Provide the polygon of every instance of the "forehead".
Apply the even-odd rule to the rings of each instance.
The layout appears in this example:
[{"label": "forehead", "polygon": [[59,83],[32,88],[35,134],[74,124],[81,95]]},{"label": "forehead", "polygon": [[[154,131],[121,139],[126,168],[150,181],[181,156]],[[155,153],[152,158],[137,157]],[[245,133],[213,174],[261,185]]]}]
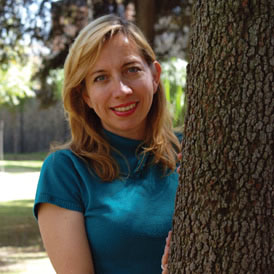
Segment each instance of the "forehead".
[{"label": "forehead", "polygon": [[128,36],[120,32],[114,34],[110,39],[105,40],[101,48],[97,51],[97,55],[94,60],[90,64],[88,70],[88,74],[89,74],[99,69],[104,69],[107,65],[107,67],[111,67],[113,65],[123,65],[124,63],[137,61],[138,62],[147,63],[140,49],[134,40]]},{"label": "forehead", "polygon": [[115,34],[111,37],[112,38],[106,40],[103,44],[100,54],[108,51],[109,49],[111,54],[116,53],[110,50],[113,48],[118,49],[120,49],[126,51],[131,51],[139,55],[141,55],[141,52],[136,42],[132,38],[125,34],[120,32],[119,32]]}]

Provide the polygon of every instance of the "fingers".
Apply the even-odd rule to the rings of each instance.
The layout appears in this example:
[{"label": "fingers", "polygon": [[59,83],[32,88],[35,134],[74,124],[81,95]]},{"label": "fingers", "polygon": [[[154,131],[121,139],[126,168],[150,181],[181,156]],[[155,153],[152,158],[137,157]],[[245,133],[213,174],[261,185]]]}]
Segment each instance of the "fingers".
[{"label": "fingers", "polygon": [[[178,153],[177,156],[178,160],[180,161],[182,158],[182,153]],[[180,173],[180,166],[179,166],[176,171],[178,172],[176,173]]]},{"label": "fingers", "polygon": [[168,258],[168,253],[169,249],[168,240],[167,241],[168,237],[166,240],[166,243],[163,256],[162,257],[161,263],[163,267],[165,264],[167,264]]},{"label": "fingers", "polygon": [[172,233],[172,231],[169,231],[168,233],[168,237],[166,239],[166,244],[169,248],[171,239]]},{"label": "fingers", "polygon": [[162,270],[162,274],[168,274],[167,265],[167,264],[164,266],[162,266],[163,272]]},{"label": "fingers", "polygon": [[166,243],[163,256],[162,255],[161,265],[163,272],[162,270],[162,274],[168,274],[167,269],[168,257],[170,244],[172,232],[170,231],[169,230],[168,237],[166,239]]}]

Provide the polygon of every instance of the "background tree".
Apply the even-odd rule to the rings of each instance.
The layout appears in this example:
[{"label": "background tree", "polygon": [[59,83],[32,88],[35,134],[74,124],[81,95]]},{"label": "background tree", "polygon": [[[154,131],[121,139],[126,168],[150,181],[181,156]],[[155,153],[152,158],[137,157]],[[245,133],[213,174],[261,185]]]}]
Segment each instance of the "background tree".
[{"label": "background tree", "polygon": [[15,49],[10,53],[23,57],[29,57],[22,54],[18,49],[22,44],[30,46],[35,52],[35,55],[39,53],[42,60],[39,72],[33,77],[41,82],[40,88],[36,90],[37,94],[43,105],[47,106],[57,101],[52,91],[52,87],[48,83],[48,78],[51,71],[62,67],[70,45],[81,29],[92,19],[104,14],[115,13],[130,20],[134,20],[139,25],[153,45],[159,57],[163,60],[174,56],[186,58],[187,41],[187,37],[190,21],[189,7],[191,6],[192,0],[175,0],[171,1],[163,0],[153,0],[149,1],[145,0],[62,0],[58,1],[48,0],[2,0],[0,8],[0,33],[3,38],[0,42],[0,64],[9,64],[10,52],[8,55],[6,49]]},{"label": "background tree", "polygon": [[[42,87],[38,96],[44,105],[51,104],[54,98],[51,93],[46,81],[50,70],[62,67],[70,45],[81,29],[92,19],[107,14],[114,13],[129,20],[135,21],[140,27],[156,50],[159,57],[163,59],[174,56],[186,58],[188,27],[190,23],[190,15],[189,8],[192,2],[191,0],[185,1],[181,1],[177,0],[172,2],[163,0],[159,1],[154,0],[152,1],[142,0],[128,1],[108,0],[102,1],[98,0],[90,1],[92,4],[85,0],[74,1],[68,0],[63,0],[52,4],[51,12],[52,20],[52,24],[47,43],[47,47],[50,48],[50,54],[44,59],[43,66],[37,75],[41,79]],[[92,16],[87,15],[92,8]],[[178,39],[181,43],[176,43]]]},{"label": "background tree", "polygon": [[[29,62],[22,65],[21,63],[17,63],[16,59],[5,69],[0,67],[0,111],[3,107],[10,112],[12,118],[13,140],[12,140],[14,152],[24,152],[24,134],[23,130],[24,124],[24,108],[26,100],[32,97],[36,94],[31,90],[31,76],[33,68],[31,63]],[[4,134],[4,122],[0,116],[1,130],[0,134],[3,138]],[[18,114],[20,119],[20,125],[19,130],[16,130],[15,123]],[[0,151],[3,151],[3,146],[4,142],[3,139],[0,143],[1,146]],[[19,148],[17,147],[17,143],[19,143]],[[17,141],[20,140],[20,143]]]},{"label": "background tree", "polygon": [[50,19],[49,15],[50,9],[49,0],[24,0],[26,1],[18,0],[0,0],[0,34],[1,38],[0,43],[0,66],[8,65],[9,61],[16,58],[23,62],[28,55],[25,50],[26,45],[30,47],[32,42],[47,40],[47,37],[50,25],[49,19]]},{"label": "background tree", "polygon": [[193,20],[187,83],[188,108],[184,132],[180,181],[176,201],[172,241],[169,259],[169,273],[273,273],[274,265],[273,249],[274,245],[274,234],[273,159],[274,155],[273,150],[274,100],[273,96],[274,46],[273,34],[274,30],[274,2],[270,0],[236,1],[232,0],[208,1],[197,0],[194,5]]}]

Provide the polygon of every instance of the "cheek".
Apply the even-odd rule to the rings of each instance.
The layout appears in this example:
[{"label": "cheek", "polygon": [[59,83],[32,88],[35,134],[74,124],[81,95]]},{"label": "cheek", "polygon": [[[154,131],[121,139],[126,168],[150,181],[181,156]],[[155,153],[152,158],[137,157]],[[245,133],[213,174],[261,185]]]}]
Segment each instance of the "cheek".
[{"label": "cheek", "polygon": [[96,93],[93,93],[95,92],[91,89],[87,89],[86,94],[85,92],[85,96],[84,98],[86,102],[90,108],[94,108],[94,102],[96,102]]},{"label": "cheek", "polygon": [[90,105],[97,113],[98,109],[99,111],[103,109],[107,106],[107,100],[108,102],[107,94],[103,92],[97,91],[96,91],[91,94],[91,92],[89,97],[90,99]]},{"label": "cheek", "polygon": [[[152,78],[148,75],[147,78],[143,78],[141,81],[137,81],[133,83],[131,83],[133,88],[136,90],[143,92],[145,92],[147,95],[148,97],[151,93],[152,95],[155,91],[154,90],[154,82]],[[155,83],[156,91],[157,89],[156,85]]]},{"label": "cheek", "polygon": [[150,92],[151,91],[152,94],[156,93],[158,86],[158,84],[153,78],[151,74],[150,77],[148,77],[146,85],[147,85],[147,90],[148,88]]},{"label": "cheek", "polygon": [[91,99],[88,97],[85,98],[85,103],[87,104],[89,108],[93,108],[93,104]]}]

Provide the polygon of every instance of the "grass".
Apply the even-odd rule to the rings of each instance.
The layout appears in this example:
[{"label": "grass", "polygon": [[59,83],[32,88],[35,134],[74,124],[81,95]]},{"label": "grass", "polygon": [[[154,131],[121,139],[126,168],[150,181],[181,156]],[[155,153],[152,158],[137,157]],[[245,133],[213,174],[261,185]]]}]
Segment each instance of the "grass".
[{"label": "grass", "polygon": [[16,201],[0,202],[0,218],[1,222],[0,239],[0,247],[6,246],[17,247],[23,247],[36,246],[41,247],[42,245],[38,228],[38,226],[32,212],[33,200],[14,200]]},{"label": "grass", "polygon": [[[27,195],[33,198],[32,192],[37,180],[37,172],[35,177],[24,172],[39,171],[46,153],[36,153],[34,154],[27,154],[5,155],[5,160],[0,162],[0,171],[2,166],[9,175],[7,180],[0,180],[1,188],[6,194],[1,196],[5,199],[0,201],[0,273],[10,274],[33,273],[55,273],[52,268],[43,247],[37,223],[33,215],[32,209],[34,200],[29,198],[23,198]],[[25,192],[20,192],[20,199],[16,198],[17,191],[23,191],[18,190],[21,183],[28,184],[24,188]],[[4,201],[10,194],[12,198],[8,198],[11,200]],[[13,185],[19,187],[15,187],[13,195]],[[4,175],[2,179],[6,177]]]},{"label": "grass", "polygon": [[40,171],[43,161],[45,158],[47,154],[47,152],[37,152],[39,153],[18,154],[5,154],[4,156],[4,160],[0,160],[0,170],[3,170],[7,172],[17,172],[15,173],[22,172],[31,172]]},{"label": "grass", "polygon": [[7,172],[31,172],[40,171],[43,161],[34,161],[28,160],[23,161],[5,160],[0,161],[0,169],[1,169]]},{"label": "grass", "polygon": [[55,273],[52,268],[49,262],[45,252],[41,252],[38,250],[23,248],[12,248],[9,247],[5,248],[0,248],[0,273],[11,274],[20,274],[24,273],[35,274],[39,273],[40,274],[48,274]]},{"label": "grass", "polygon": [[37,223],[33,216],[32,212],[33,200],[14,200],[16,201],[0,202],[0,218],[1,222],[0,239],[0,273],[5,273],[9,274],[14,273],[22,273],[26,261],[35,260],[43,258],[46,258]]},{"label": "grass", "polygon": [[35,153],[30,153],[12,154],[10,153],[4,154],[4,158],[5,160],[26,161],[34,161],[32,160],[39,161],[43,161],[47,155],[49,153],[47,152],[33,152]]}]

